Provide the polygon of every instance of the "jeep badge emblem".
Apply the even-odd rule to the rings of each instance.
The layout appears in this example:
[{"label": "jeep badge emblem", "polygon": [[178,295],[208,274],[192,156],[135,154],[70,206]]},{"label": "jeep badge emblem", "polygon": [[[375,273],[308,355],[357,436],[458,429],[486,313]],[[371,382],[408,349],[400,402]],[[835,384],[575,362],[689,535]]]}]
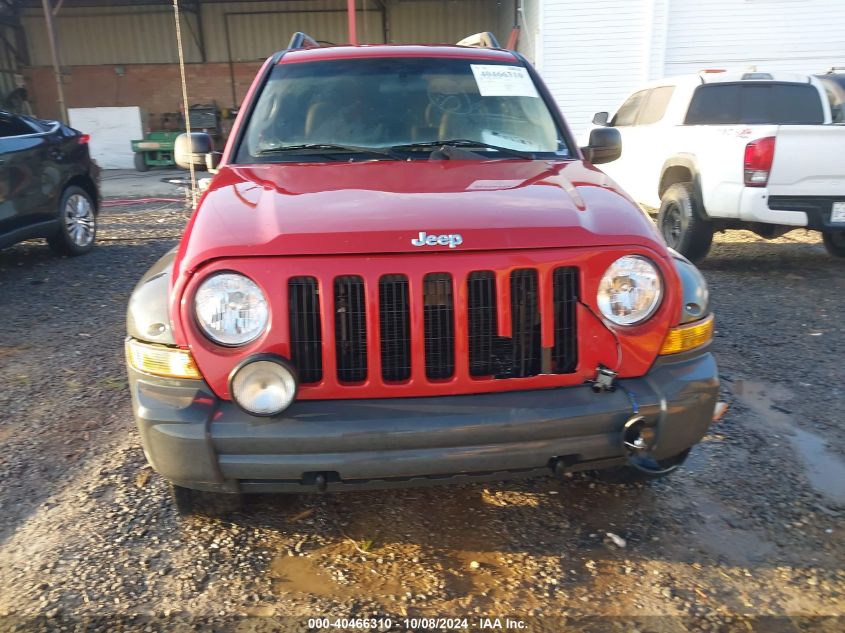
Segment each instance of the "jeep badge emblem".
[{"label": "jeep badge emblem", "polygon": [[425,232],[420,232],[418,238],[411,240],[412,245],[417,247],[441,245],[442,246],[447,246],[451,249],[455,248],[463,243],[462,235],[458,234],[429,235]]}]

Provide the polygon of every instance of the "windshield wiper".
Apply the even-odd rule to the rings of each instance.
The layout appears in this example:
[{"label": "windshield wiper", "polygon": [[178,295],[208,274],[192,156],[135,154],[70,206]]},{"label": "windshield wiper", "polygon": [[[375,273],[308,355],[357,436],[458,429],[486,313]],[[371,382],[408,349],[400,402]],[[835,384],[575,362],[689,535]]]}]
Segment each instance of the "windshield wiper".
[{"label": "windshield wiper", "polygon": [[291,153],[304,150],[315,150],[319,153],[344,153],[367,154],[381,156],[387,156],[399,160],[403,159],[396,155],[391,148],[379,148],[363,147],[350,145],[315,143],[305,143],[307,144],[288,145],[273,147],[269,147],[258,151],[258,155],[267,155],[287,153]]},{"label": "windshield wiper", "polygon": [[389,149],[396,151],[448,147],[471,148],[481,148],[494,150],[507,155],[524,159],[533,160],[534,156],[531,153],[474,140],[466,139],[452,139],[446,140],[412,143],[393,146]]}]

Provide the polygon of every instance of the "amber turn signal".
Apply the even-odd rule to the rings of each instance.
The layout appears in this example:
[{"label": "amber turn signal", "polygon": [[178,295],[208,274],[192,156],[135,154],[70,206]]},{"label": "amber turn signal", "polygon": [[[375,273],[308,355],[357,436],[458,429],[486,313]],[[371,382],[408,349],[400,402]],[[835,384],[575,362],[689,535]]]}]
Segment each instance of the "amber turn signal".
[{"label": "amber turn signal", "polygon": [[712,339],[714,327],[714,316],[710,315],[705,319],[673,328],[669,331],[659,354],[664,355],[676,354],[697,348],[707,343]]},{"label": "amber turn signal", "polygon": [[198,379],[202,377],[189,350],[166,346],[143,343],[134,339],[128,339],[126,343],[126,355],[130,366],[139,371],[152,375],[171,378]]}]

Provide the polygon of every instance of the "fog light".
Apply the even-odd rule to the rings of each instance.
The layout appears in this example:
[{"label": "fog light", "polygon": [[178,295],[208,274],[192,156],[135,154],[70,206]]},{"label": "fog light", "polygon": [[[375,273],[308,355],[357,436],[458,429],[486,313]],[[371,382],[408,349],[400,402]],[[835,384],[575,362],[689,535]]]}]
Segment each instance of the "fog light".
[{"label": "fog light", "polygon": [[126,354],[129,365],[139,371],[152,375],[171,378],[192,379],[198,379],[202,377],[189,350],[166,346],[143,343],[134,339],[128,339],[126,343]]},{"label": "fog light", "polygon": [[661,355],[675,354],[690,350],[704,345],[712,339],[714,324],[714,317],[711,315],[704,319],[682,326],[671,329],[667,335],[660,352]]},{"label": "fog light", "polygon": [[270,416],[278,414],[289,406],[294,400],[297,390],[297,382],[293,369],[281,358],[274,356],[262,356],[249,359],[234,371],[230,383],[230,392],[235,403],[248,413],[259,416]]}]

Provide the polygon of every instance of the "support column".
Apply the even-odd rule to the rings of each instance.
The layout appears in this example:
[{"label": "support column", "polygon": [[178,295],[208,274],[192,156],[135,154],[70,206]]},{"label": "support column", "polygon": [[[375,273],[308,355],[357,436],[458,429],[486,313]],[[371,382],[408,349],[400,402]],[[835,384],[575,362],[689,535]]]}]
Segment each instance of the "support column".
[{"label": "support column", "polygon": [[356,0],[347,0],[348,27],[349,43],[353,45],[358,45],[357,36],[356,13]]},{"label": "support column", "polygon": [[60,117],[65,123],[69,123],[67,109],[64,96],[63,83],[57,43],[53,19],[53,10],[49,0],[42,0],[42,4],[44,12],[47,31],[50,45],[52,62],[55,78],[57,90],[57,102],[59,107]]}]

